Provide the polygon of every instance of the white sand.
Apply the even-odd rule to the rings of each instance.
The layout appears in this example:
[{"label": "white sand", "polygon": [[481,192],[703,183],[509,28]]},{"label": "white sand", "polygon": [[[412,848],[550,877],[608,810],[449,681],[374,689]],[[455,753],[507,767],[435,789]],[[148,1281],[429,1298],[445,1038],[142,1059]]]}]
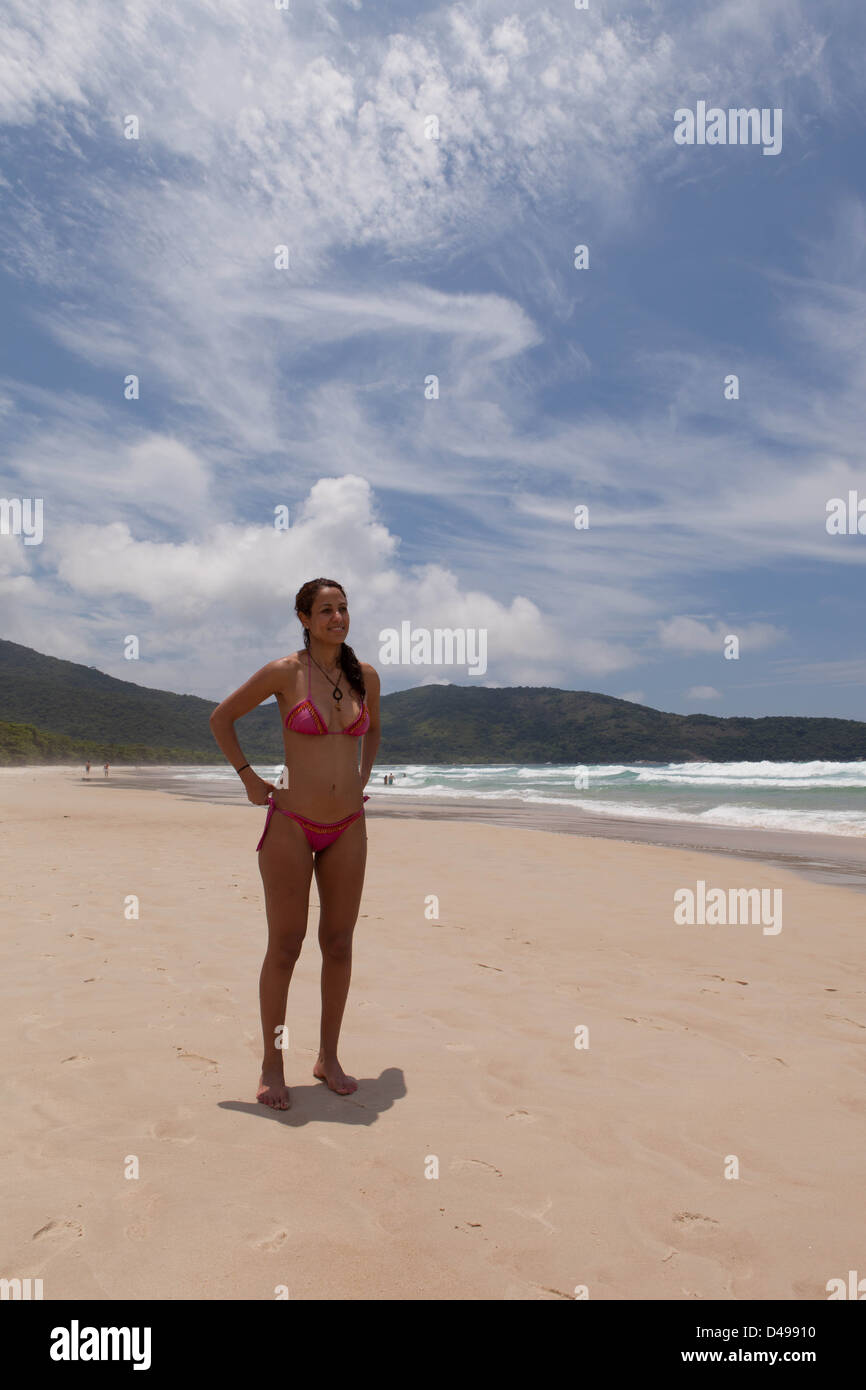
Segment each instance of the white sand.
[{"label": "white sand", "polygon": [[[266,935],[255,849],[263,814],[251,807],[189,802],[159,792],[88,788],[68,771],[11,771],[0,777],[4,847],[2,1183],[1,1277],[42,1277],[45,1298],[271,1299],[282,1284],[293,1299],[568,1299],[583,1284],[593,1299],[826,1298],[825,1283],[864,1263],[863,894],[736,858],[482,825],[368,818],[369,860],[339,1058],[360,1089],[340,1098],[310,1076],[318,1045],[319,969],[315,910],[289,995],[291,1111],[273,1112],[254,1102],[260,1056],[257,982]],[[672,894],[701,878],[713,887],[782,887],[784,928],[675,925]],[[124,899],[139,896],[140,919],[125,920]],[[439,921],[424,918],[428,894],[439,896]],[[724,1178],[727,1155],[739,1158],[739,1179]],[[589,1048],[574,1048],[577,1026],[589,1027]],[[123,1177],[131,1155],[141,1176]],[[433,1155],[440,1177],[424,1177]]]}]

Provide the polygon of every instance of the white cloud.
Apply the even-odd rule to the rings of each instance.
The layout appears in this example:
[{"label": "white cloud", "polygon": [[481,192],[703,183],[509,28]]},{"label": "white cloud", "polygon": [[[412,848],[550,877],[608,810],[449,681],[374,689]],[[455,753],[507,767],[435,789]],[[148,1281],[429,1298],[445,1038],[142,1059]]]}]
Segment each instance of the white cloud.
[{"label": "white cloud", "polygon": [[[406,565],[399,560],[400,541],[377,517],[373,492],[366,479],[349,475],[317,481],[285,532],[269,526],[213,524],[195,538],[176,542],[138,539],[128,522],[60,527],[40,547],[43,573],[57,576],[68,612],[64,656],[74,646],[76,657],[128,678],[129,666],[121,661],[120,640],[130,632],[140,637],[142,658],[135,677],[141,684],[179,683],[183,689],[221,691],[240,680],[239,667],[245,662],[251,669],[300,644],[300,626],[294,612],[295,593],[308,578],[334,578],[346,588],[352,621],[350,644],[377,666],[379,632],[408,620],[414,628],[484,628],[490,683],[544,685],[596,678],[634,664],[629,647],[562,624],[521,594],[497,595],[464,586],[447,564]],[[432,675],[419,667],[379,667],[389,687],[412,685]],[[32,625],[41,608],[38,601],[27,620],[28,631],[7,635],[33,645]],[[57,611],[44,582],[39,591],[42,603]],[[464,680],[467,673],[456,671],[449,679]]]},{"label": "white cloud", "polygon": [[528,53],[530,45],[524,28],[517,15],[511,15],[500,24],[494,28],[491,40],[492,47],[512,57],[523,57]]},{"label": "white cloud", "polygon": [[722,694],[712,686],[707,686],[698,685],[689,688],[685,693],[686,700],[713,700],[722,698]]},{"label": "white cloud", "polygon": [[766,623],[729,623],[717,622],[712,625],[688,616],[680,616],[658,623],[658,634],[661,647],[688,652],[708,652],[721,656],[724,650],[725,640],[729,634],[739,637],[741,653],[763,650],[784,640],[787,634],[781,629]]},{"label": "white cloud", "polygon": [[[858,566],[866,551],[832,543],[822,529],[825,500],[859,484],[866,343],[862,327],[862,204],[846,201],[817,252],[803,247],[814,282],[777,283],[783,325],[809,361],[833,361],[833,380],[802,390],[802,373],[742,350],[745,398],[719,429],[722,350],[700,344],[635,360],[633,410],[616,415],[586,408],[574,423],[537,410],[538,394],[598,370],[580,336],[580,296],[560,228],[590,208],[594,246],[616,248],[645,197],[695,165],[671,144],[672,111],[697,80],[710,90],[785,94],[786,142],[797,127],[797,99],[811,120],[848,98],[831,73],[855,74],[854,56],[822,41],[829,11],[795,0],[724,0],[710,7],[647,5],[642,15],[575,12],[568,4],[515,15],[510,3],[472,3],[407,14],[294,6],[288,14],[240,0],[134,3],[85,0],[75,12],[9,0],[2,23],[0,119],[51,163],[52,197],[26,178],[4,184],[7,265],[43,290],[31,315],[59,347],[118,383],[102,400],[6,380],[0,398],[12,477],[46,484],[46,544],[13,571],[16,640],[100,654],[119,629],[142,620],[160,679],[219,689],[232,676],[214,650],[229,632],[245,652],[298,637],[291,603],[300,580],[329,567],[348,584],[357,629],[369,647],[380,610],[407,604],[416,624],[489,624],[493,667],[507,682],[576,684],[632,666],[658,618],[694,602],[694,576],[799,556]],[[723,622],[682,618],[660,623],[663,648],[719,652]],[[441,288],[468,252],[505,291],[463,294]],[[426,520],[411,551],[378,519],[372,497]],[[732,629],[754,651],[785,637],[778,626],[753,622]],[[552,366],[544,314],[578,330]],[[289,537],[262,524],[277,501],[298,511]],[[592,497],[592,530],[575,533],[569,515],[586,490]],[[131,107],[142,117],[141,141],[123,141],[119,122]],[[125,372],[141,374],[142,403],[119,400]],[[273,247],[290,245],[291,271],[273,270]],[[423,378],[440,375],[441,399],[424,402]],[[440,116],[441,140],[424,138],[426,115]]]}]

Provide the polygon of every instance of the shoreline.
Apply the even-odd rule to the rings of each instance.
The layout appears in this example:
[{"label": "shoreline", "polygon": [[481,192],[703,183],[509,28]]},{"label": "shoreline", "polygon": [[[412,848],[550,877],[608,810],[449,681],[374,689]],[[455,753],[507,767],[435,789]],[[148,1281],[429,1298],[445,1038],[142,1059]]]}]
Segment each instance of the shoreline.
[{"label": "shoreline", "polygon": [[[584,838],[619,841],[674,850],[695,851],[754,862],[795,871],[814,882],[847,886],[866,893],[866,841],[861,837],[737,827],[592,813],[569,806],[529,804],[515,799],[469,802],[445,797],[421,800],[370,781],[366,789],[371,798],[364,807],[368,818],[450,822],[470,822],[521,830],[544,831]],[[262,812],[247,802],[239,785],[204,783],[170,773],[166,767],[117,767],[106,780],[95,767],[89,780],[74,768],[34,766],[0,769],[1,773],[27,777],[50,775],[75,784],[112,789],[160,791],[192,801],[204,801],[219,805],[243,805]]]},{"label": "shoreline", "polygon": [[466,820],[521,829],[537,830],[679,850],[688,850],[761,862],[770,866],[796,870],[816,882],[840,884],[866,891],[866,843],[857,837],[694,824],[671,820],[598,815],[569,808],[527,806],[523,803],[502,801],[494,807],[472,807],[445,801],[421,808],[404,798],[404,804],[374,809],[386,817],[459,821]]}]

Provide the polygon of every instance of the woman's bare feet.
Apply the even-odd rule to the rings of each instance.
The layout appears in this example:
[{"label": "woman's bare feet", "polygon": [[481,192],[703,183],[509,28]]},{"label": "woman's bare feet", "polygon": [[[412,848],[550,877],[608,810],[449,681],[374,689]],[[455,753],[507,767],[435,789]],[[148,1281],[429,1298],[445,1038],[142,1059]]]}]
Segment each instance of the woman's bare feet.
[{"label": "woman's bare feet", "polygon": [[345,1075],[336,1057],[327,1060],[320,1051],[313,1073],[315,1077],[326,1082],[330,1089],[339,1094],[350,1094],[356,1090],[358,1084],[356,1078]]},{"label": "woman's bare feet", "polygon": [[256,1097],[257,1101],[276,1109],[286,1109],[290,1108],[289,1090],[285,1084],[282,1068],[263,1068]]}]

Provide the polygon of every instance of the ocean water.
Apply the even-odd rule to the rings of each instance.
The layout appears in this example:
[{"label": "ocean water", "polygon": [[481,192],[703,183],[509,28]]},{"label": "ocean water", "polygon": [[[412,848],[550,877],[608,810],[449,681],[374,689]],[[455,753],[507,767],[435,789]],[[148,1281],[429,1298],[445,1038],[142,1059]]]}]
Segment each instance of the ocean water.
[{"label": "ocean water", "polygon": [[[648,820],[662,819],[700,824],[857,836],[866,835],[866,762],[775,763],[767,761],[735,763],[696,762],[649,765],[505,765],[492,767],[376,764],[367,790],[375,799],[396,795],[430,803],[439,801],[514,802],[569,806],[597,814]],[[223,765],[172,769],[170,776],[202,785],[236,781],[236,774]],[[256,764],[256,771],[273,782],[279,774],[280,766]],[[396,776],[393,787],[383,786],[382,777],[389,772]]]}]

